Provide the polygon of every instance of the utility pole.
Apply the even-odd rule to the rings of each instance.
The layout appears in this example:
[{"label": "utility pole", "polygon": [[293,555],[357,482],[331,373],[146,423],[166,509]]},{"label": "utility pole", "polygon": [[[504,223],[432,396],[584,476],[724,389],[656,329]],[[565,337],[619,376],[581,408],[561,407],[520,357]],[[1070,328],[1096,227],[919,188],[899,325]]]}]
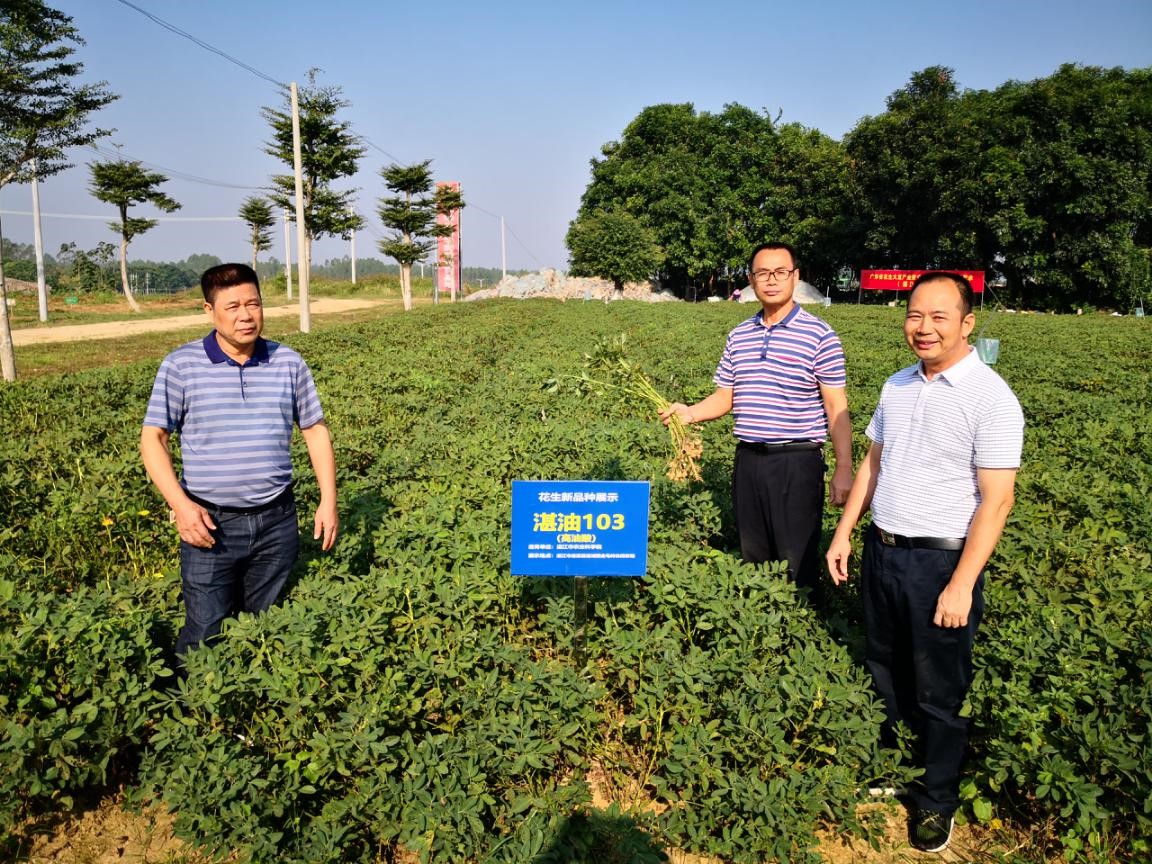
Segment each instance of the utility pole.
[{"label": "utility pole", "polygon": [[39,309],[39,321],[48,322],[48,303],[46,282],[44,266],[43,245],[41,228],[40,207],[36,166],[36,160],[33,158],[31,185],[32,193],[35,257],[37,277],[37,290]]},{"label": "utility pole", "polygon": [[288,211],[284,209],[283,214],[283,227],[285,258],[285,269],[287,292],[287,299],[292,300],[292,263],[291,246]]},{"label": "utility pole", "polygon": [[293,151],[295,182],[295,203],[297,226],[298,272],[300,319],[300,331],[306,333],[310,332],[309,282],[309,259],[304,212],[302,166],[302,153],[297,85],[293,81],[290,86],[293,136]]},{"label": "utility pole", "polygon": [[16,371],[14,347],[12,339],[3,264],[3,238],[2,229],[0,229],[0,370],[5,381],[16,381]]},{"label": "utility pole", "polygon": [[502,278],[506,278],[506,256],[505,233],[505,226],[504,217],[500,216],[501,246],[501,260]]},{"label": "utility pole", "polygon": [[[351,280],[352,284],[355,285],[357,281],[356,270],[355,234],[355,230],[353,227],[350,237]],[[350,209],[350,213],[355,212]]]}]

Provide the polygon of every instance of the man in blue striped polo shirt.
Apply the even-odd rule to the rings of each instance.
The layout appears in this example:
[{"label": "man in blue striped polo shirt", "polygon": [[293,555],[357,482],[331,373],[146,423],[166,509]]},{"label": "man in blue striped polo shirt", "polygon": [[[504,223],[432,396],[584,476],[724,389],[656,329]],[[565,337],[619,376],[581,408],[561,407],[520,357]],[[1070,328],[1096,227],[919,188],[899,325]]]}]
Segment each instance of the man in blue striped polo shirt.
[{"label": "man in blue striped polo shirt", "polygon": [[971,284],[960,274],[928,271],[915,281],[908,298],[904,328],[906,341],[920,360],[888,378],[866,433],[872,444],[859,469],[826,557],[834,583],[847,581],[852,529],[870,507],[873,525],[864,535],[860,587],[866,631],[865,661],[885,708],[884,740],[894,745],[896,725],[903,723],[916,735],[916,765],[924,770],[911,796],[914,809],[910,833],[913,846],[928,852],[947,847],[959,798],[959,778],[967,741],[968,721],[960,713],[973,676],[972,647],[983,609],[983,570],[996,545],[1014,502],[1014,484],[1021,457],[1024,421],[1020,405],[1008,385],[980,360],[967,341],[975,322]]},{"label": "man in blue striped polo shirt", "polygon": [[789,574],[798,586],[816,590],[820,577],[819,541],[823,511],[825,465],[824,442],[831,437],[836,464],[827,490],[830,503],[842,505],[852,484],[851,427],[845,391],[845,360],[840,340],[825,322],[801,308],[793,296],[800,277],[795,251],[786,243],[764,243],[753,250],[749,260],[750,282],[762,309],[730,332],[714,380],[716,391],[691,407],[677,402],[660,415],[666,424],[674,411],[685,423],[704,422],[734,412],[737,443],[733,476],[733,504],[743,559],[751,563],[786,560]]},{"label": "man in blue striped polo shirt", "polygon": [[[299,535],[292,481],[290,447],[294,425],[300,428],[320,490],[320,501],[314,517],[314,536],[327,551],[334,543],[338,527],[334,450],[310,371],[300,355],[284,345],[262,339],[263,309],[256,272],[245,264],[224,264],[208,269],[201,278],[204,307],[214,328],[205,338],[178,347],[160,363],[141,432],[141,455],[147,473],[167,503],[181,539],[181,575],[186,618],[175,648],[178,655],[218,634],[224,618],[241,611],[262,612],[279,599],[298,553]],[[172,432],[179,432],[182,478],[176,476],[168,443]]]}]

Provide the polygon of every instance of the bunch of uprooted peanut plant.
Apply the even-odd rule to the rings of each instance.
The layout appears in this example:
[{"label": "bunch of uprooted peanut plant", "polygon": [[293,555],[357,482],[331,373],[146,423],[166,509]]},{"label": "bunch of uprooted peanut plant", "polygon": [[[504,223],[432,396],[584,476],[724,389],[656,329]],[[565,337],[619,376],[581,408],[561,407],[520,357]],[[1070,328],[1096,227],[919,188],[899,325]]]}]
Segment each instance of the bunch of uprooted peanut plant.
[{"label": "bunch of uprooted peanut plant", "polygon": [[[600,395],[613,391],[637,398],[654,406],[659,413],[665,411],[672,403],[658,391],[638,363],[629,359],[626,349],[626,336],[622,334],[615,337],[606,337],[598,340],[591,351],[585,355],[584,368],[576,383],[583,392]],[[677,414],[673,412],[667,424],[670,440],[672,457],[667,466],[666,476],[675,481],[702,480],[699,462],[704,450],[699,433],[683,421]]]}]

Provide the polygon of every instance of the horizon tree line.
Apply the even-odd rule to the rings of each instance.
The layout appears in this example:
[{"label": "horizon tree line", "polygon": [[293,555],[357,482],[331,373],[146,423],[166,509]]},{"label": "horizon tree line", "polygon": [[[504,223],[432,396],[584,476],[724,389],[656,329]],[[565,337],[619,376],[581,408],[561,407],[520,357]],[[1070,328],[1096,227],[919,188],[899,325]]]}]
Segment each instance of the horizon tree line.
[{"label": "horizon tree line", "polygon": [[697,112],[690,103],[647,106],[591,162],[592,176],[568,235],[574,271],[591,268],[607,279],[624,264],[622,252],[609,262],[595,261],[626,232],[633,240],[626,252],[648,248],[648,274],[676,291],[744,281],[747,251],[765,238],[787,241],[797,248],[804,278],[821,289],[841,283],[844,273],[865,269],[980,269],[989,273],[1006,300],[1029,308],[1065,310],[1084,305],[1130,308],[1152,292],[1152,68],[1130,70],[1065,64],[1050,76],[1029,82],[1009,81],[994,90],[961,90],[951,69],[936,65],[918,72],[888,97],[884,114],[863,118],[839,142],[813,129],[732,103],[717,113]]}]

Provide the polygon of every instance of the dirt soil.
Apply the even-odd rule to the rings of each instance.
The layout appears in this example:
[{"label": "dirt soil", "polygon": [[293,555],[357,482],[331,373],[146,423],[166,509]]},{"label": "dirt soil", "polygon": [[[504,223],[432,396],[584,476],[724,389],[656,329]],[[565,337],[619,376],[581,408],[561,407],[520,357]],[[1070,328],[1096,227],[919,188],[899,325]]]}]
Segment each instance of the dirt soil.
[{"label": "dirt soil", "polygon": [[[188,328],[206,323],[206,317],[202,312],[158,318],[147,318],[99,323],[26,328],[12,330],[13,345],[17,347],[28,345],[117,338],[151,332],[158,332]],[[319,298],[309,303],[311,315],[348,312],[386,304],[387,300],[365,299]],[[281,306],[269,306],[264,309],[265,318],[299,316],[299,304]]]},{"label": "dirt soil", "polygon": [[[80,806],[65,818],[26,831],[29,841],[14,860],[31,864],[207,864],[208,858],[172,835],[172,814],[156,809],[139,814],[128,811],[117,795],[89,807]],[[861,817],[880,821],[885,828],[880,850],[873,850],[862,839],[838,837],[831,831],[822,832],[818,850],[828,864],[907,864],[987,861],[996,845],[986,831],[956,825],[950,849],[938,854],[921,853],[908,846],[905,809],[894,800],[860,804]],[[669,849],[669,864],[721,864],[721,860]],[[593,805],[606,808],[610,802],[594,787]]]},{"label": "dirt soil", "polygon": [[119,797],[113,796],[90,807],[80,806],[65,817],[35,826],[25,826],[24,835],[28,840],[13,860],[30,864],[112,864],[116,862],[131,862],[135,864],[197,864],[208,859],[196,855],[192,848],[174,836],[172,829],[173,816],[157,809],[139,815],[124,808]]}]

